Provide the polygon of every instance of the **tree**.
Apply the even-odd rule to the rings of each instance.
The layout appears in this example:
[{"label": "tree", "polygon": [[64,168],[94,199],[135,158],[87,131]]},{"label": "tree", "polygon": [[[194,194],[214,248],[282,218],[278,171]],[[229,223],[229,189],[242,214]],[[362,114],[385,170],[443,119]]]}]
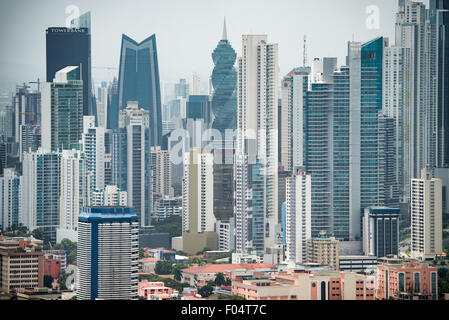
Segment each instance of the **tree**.
[{"label": "tree", "polygon": [[172,265],[170,261],[159,260],[161,261],[157,261],[155,268],[155,273],[157,274],[164,275],[171,274],[172,272]]},{"label": "tree", "polygon": [[139,248],[139,259],[145,258],[144,257],[144,255],[145,253],[143,248]]},{"label": "tree", "polygon": [[215,279],[214,283],[215,283],[216,286],[221,286],[225,284],[226,282],[225,278],[223,273],[217,273]]},{"label": "tree", "polygon": [[48,288],[52,288],[53,278],[52,276],[48,275],[44,275],[44,280],[43,278],[44,286],[44,287]]},{"label": "tree", "polygon": [[37,239],[42,240],[44,239],[44,235],[43,230],[42,228],[36,228],[38,229],[34,229],[31,233],[32,236]]},{"label": "tree", "polygon": [[178,267],[174,267],[173,269],[174,279],[178,281],[181,281],[182,277],[182,273],[180,268]]},{"label": "tree", "polygon": [[213,286],[210,286],[209,282],[208,285],[201,287],[198,291],[199,294],[204,298],[206,298],[210,296],[213,292]]},{"label": "tree", "polygon": [[73,242],[70,240],[65,238],[61,241],[62,242],[53,247],[57,250],[62,250],[66,251],[67,257],[67,263],[72,265],[77,258],[77,242]]}]

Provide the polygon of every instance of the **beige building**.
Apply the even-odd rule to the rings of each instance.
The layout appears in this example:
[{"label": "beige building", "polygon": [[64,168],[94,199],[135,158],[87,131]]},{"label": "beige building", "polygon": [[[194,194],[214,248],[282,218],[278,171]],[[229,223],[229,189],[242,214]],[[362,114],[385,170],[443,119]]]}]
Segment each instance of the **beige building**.
[{"label": "beige building", "polygon": [[26,289],[43,288],[44,263],[44,257],[42,249],[42,240],[19,238],[3,238],[0,234],[0,290],[8,293],[18,291],[22,289]]},{"label": "beige building", "polygon": [[183,194],[182,225],[183,235],[183,251],[189,254],[194,254],[206,248],[213,250],[218,250],[218,237],[215,232],[215,226],[216,220],[213,211],[213,155],[209,153],[203,153],[201,148],[192,148],[189,152],[185,154],[184,163],[184,173],[182,190]]},{"label": "beige building", "polygon": [[411,256],[415,259],[432,259],[437,255],[443,253],[442,224],[442,184],[441,180],[432,177],[432,171],[425,169],[421,169],[421,179],[411,179]]},{"label": "beige building", "polygon": [[332,267],[338,270],[339,266],[339,241],[334,238],[336,237],[329,237],[319,236],[321,237],[311,238],[307,240],[307,263],[314,263],[322,265],[327,265]]}]

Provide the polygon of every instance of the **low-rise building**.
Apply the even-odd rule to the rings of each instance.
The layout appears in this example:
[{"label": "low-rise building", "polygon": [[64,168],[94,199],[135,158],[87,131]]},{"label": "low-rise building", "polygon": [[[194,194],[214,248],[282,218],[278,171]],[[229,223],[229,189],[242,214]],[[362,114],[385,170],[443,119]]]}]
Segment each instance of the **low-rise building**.
[{"label": "low-rise building", "polygon": [[178,291],[172,288],[166,287],[163,282],[148,282],[148,280],[144,280],[138,283],[138,295],[148,300],[163,300],[172,299],[178,297]]},{"label": "low-rise building", "polygon": [[339,256],[339,270],[344,271],[349,271],[358,273],[361,272],[369,273],[372,272],[376,272],[377,264],[377,256],[353,255],[349,255],[347,256]]},{"label": "low-rise building", "polygon": [[374,300],[375,288],[375,277],[358,274],[350,272],[339,271],[325,272],[295,272],[291,271],[276,273],[264,278],[260,277],[240,281],[234,280],[232,283],[232,294],[241,296],[248,300]]},{"label": "low-rise building", "polygon": [[316,263],[324,265],[328,265],[338,270],[339,264],[338,265],[339,255],[339,241],[334,237],[329,237],[321,233],[319,237],[315,237],[307,240],[307,262],[312,263]]},{"label": "low-rise building", "polygon": [[208,264],[201,266],[196,266],[181,270],[182,276],[181,282],[197,288],[207,285],[208,281],[214,281],[217,273],[223,273],[226,278],[231,278],[231,272],[234,272],[238,270],[243,272],[251,270],[253,272],[258,271],[262,272],[272,270],[272,271],[276,270],[274,265],[270,264],[260,263],[255,263],[251,264]]},{"label": "low-rise building", "polygon": [[377,270],[377,276],[376,295],[379,300],[386,299],[417,300],[438,300],[438,268],[430,266],[426,264],[422,264],[416,260],[410,260],[399,264],[386,264],[378,265]]},{"label": "low-rise building", "polygon": [[44,258],[42,249],[43,241],[32,238],[23,238],[19,237],[13,238],[7,238],[5,237],[0,240],[0,290],[8,293],[12,292],[16,292],[22,289],[26,289],[43,288],[44,263]]},{"label": "low-rise building", "polygon": [[139,260],[139,272],[147,274],[154,273],[155,273],[155,269],[157,261],[161,261],[159,259],[150,257],[148,257]]},{"label": "low-rise building", "polygon": [[57,255],[45,254],[44,257],[44,275],[47,276],[51,276],[53,279],[58,278],[61,273],[62,268],[61,267],[61,257]]}]

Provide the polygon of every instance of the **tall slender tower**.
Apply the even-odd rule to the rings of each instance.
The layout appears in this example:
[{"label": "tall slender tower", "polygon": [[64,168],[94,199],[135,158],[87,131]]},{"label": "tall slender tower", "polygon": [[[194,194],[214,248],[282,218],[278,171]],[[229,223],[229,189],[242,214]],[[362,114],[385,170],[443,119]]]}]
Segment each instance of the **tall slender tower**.
[{"label": "tall slender tower", "polygon": [[[154,34],[141,42],[138,43],[125,35],[122,36],[122,40],[120,66],[118,84],[118,110],[126,109],[128,101],[137,101],[140,107],[150,113],[150,121],[151,125],[149,127],[151,131],[150,138],[150,146],[162,146],[162,118],[160,88],[159,72],[156,43],[156,37]],[[119,117],[119,114],[112,114],[111,117]]]},{"label": "tall slender tower", "polygon": [[236,129],[236,114],[237,102],[236,93],[237,73],[234,67],[234,65],[236,58],[236,53],[229,42],[227,38],[226,21],[224,21],[222,38],[215,49],[212,54],[212,58],[215,65],[211,78],[214,91],[212,102],[212,107],[215,117],[212,127],[220,131],[223,138],[226,129]]},{"label": "tall slender tower", "polygon": [[[248,166],[255,166],[248,177],[253,184],[252,196],[257,197],[257,201],[252,201],[253,208],[248,219],[252,220],[253,249],[262,254],[265,249],[277,244],[278,210],[277,180],[278,176],[278,83],[278,44],[268,43],[266,35],[242,35],[242,55],[238,60],[238,108],[237,117],[238,131],[236,156],[248,155]],[[243,190],[235,196],[244,199],[248,190]]]}]

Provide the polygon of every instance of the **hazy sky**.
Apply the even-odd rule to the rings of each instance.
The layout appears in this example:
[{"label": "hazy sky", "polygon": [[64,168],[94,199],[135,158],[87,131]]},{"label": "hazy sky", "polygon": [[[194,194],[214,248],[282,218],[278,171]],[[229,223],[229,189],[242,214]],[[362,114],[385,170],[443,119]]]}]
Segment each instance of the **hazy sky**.
[{"label": "hazy sky", "polygon": [[[68,16],[65,12],[66,6],[77,5],[82,13],[92,11],[92,66],[118,68],[122,32],[139,42],[152,34],[156,33],[160,75],[162,82],[174,82],[183,77],[190,81],[193,72],[199,73],[204,87],[213,67],[211,54],[222,34],[223,17],[226,16],[229,41],[240,56],[242,34],[268,34],[268,40],[279,44],[280,78],[294,67],[302,64],[302,35],[307,34],[309,63],[314,57],[337,56],[339,65],[345,64],[347,41],[353,39],[364,42],[381,35],[387,36],[393,42],[395,14],[398,0],[204,0],[9,0],[0,0],[0,92],[13,90],[16,84],[37,79],[45,80],[45,29],[51,26],[64,26]],[[367,14],[366,7],[376,5],[380,10],[380,29],[370,29],[366,27]],[[93,68],[92,75],[95,83],[111,79],[119,71]]]}]

